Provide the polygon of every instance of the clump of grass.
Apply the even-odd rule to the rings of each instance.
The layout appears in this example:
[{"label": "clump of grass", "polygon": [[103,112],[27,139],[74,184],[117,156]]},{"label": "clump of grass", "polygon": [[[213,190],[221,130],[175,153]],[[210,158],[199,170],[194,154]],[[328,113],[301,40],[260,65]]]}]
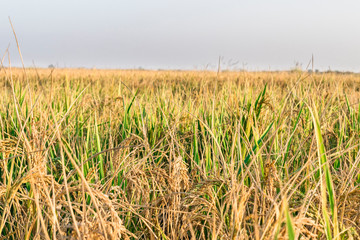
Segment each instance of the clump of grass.
[{"label": "clump of grass", "polygon": [[0,230],[2,238],[11,239],[324,239],[357,239],[360,233],[359,198],[360,165],[359,150],[359,75],[324,74],[248,72],[227,72],[217,74],[212,72],[85,70],[63,69],[26,69],[26,75],[19,69],[2,68],[0,75],[0,159]]}]

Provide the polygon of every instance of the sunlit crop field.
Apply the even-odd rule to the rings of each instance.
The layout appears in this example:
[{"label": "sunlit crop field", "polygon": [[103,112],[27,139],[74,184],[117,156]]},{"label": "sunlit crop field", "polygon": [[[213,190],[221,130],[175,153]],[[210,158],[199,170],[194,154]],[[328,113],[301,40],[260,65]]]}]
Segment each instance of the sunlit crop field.
[{"label": "sunlit crop field", "polygon": [[16,69],[2,68],[0,74],[0,223],[1,239],[319,239],[359,239],[360,229],[360,111],[360,75],[324,73],[310,74],[306,72],[215,72],[82,70],[66,69]]}]

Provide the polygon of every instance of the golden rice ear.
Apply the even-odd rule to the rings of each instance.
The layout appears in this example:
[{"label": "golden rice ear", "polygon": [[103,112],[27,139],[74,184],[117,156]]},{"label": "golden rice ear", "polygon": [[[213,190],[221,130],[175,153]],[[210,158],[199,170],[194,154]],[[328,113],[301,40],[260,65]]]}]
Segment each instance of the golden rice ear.
[{"label": "golden rice ear", "polygon": [[175,157],[171,163],[170,161],[170,175],[169,173],[170,181],[170,189],[174,192],[179,192],[186,191],[189,187],[189,182],[188,169],[186,164],[181,156]]},{"label": "golden rice ear", "polygon": [[5,159],[9,158],[10,155],[15,153],[16,151],[20,156],[22,153],[22,149],[20,144],[17,148],[17,144],[18,146],[17,140],[11,138],[7,138],[9,139],[0,140],[0,153],[2,153]]}]

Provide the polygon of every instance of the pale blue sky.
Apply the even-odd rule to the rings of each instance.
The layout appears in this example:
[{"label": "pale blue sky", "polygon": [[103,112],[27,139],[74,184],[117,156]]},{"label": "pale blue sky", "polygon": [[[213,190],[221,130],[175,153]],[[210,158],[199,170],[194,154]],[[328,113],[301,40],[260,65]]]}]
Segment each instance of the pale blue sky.
[{"label": "pale blue sky", "polygon": [[63,0],[59,1],[31,0],[3,0],[0,6],[0,54],[3,55],[9,43],[12,65],[20,65],[15,43],[8,19],[10,15],[19,40],[26,66],[32,66],[34,61],[37,66],[47,67],[50,63],[62,67],[133,68],[135,67],[173,69],[203,69],[209,64],[210,68],[216,68],[218,56],[223,56],[223,67],[230,66],[229,62],[235,63],[238,68],[245,66],[248,70],[287,69],[293,67],[295,62],[301,62],[305,68],[313,53],[315,58],[315,67],[324,70],[329,69],[348,70],[360,72],[360,1],[352,0],[337,1],[333,0],[183,0],[101,0]]}]

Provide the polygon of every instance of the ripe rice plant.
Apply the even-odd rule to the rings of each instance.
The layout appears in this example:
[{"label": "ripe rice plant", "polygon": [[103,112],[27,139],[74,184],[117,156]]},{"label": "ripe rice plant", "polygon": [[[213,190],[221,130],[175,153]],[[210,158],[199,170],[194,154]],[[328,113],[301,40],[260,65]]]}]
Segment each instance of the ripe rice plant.
[{"label": "ripe rice plant", "polygon": [[360,151],[360,75],[352,74],[285,72],[237,72],[98,70],[70,69],[21,69],[1,68],[0,79],[0,223],[1,239],[355,239],[360,238]]}]

